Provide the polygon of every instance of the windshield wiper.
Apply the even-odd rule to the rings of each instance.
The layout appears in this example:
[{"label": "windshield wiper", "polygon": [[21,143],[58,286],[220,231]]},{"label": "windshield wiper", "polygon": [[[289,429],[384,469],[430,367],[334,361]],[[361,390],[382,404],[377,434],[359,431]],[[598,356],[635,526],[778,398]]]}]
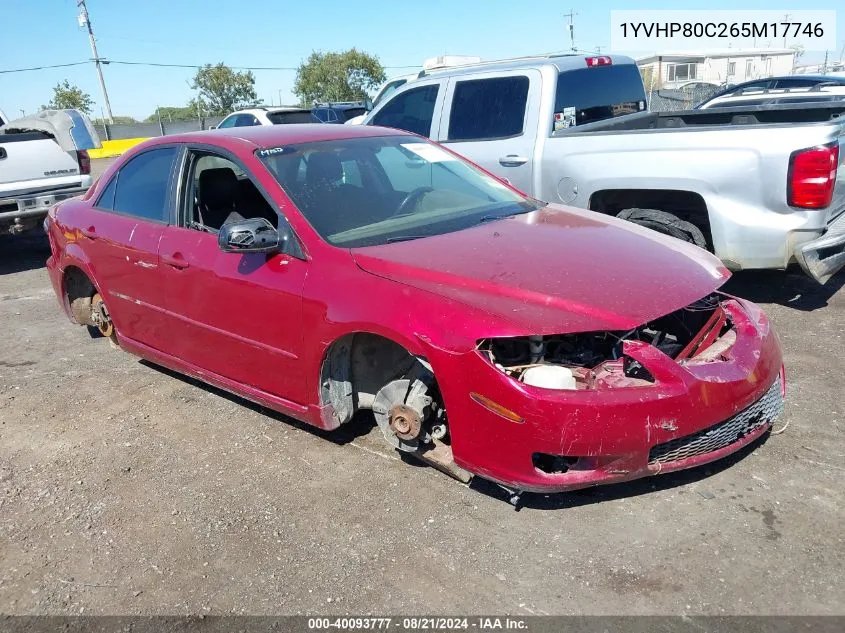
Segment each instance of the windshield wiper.
[{"label": "windshield wiper", "polygon": [[393,243],[413,240],[420,239],[426,237],[422,235],[404,235],[402,236],[396,236],[387,238],[386,243]]}]

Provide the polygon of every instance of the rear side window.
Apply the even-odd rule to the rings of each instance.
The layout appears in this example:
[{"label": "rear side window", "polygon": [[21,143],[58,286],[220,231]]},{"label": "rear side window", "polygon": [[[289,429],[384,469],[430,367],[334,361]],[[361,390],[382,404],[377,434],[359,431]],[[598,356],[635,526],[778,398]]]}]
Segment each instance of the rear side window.
[{"label": "rear side window", "polygon": [[274,124],[286,124],[309,123],[319,122],[317,118],[309,111],[283,111],[279,112],[271,112],[267,114],[268,119]]},{"label": "rear side window", "polygon": [[643,83],[637,67],[631,64],[601,66],[561,72],[558,76],[555,104],[554,127],[555,131],[645,110],[646,106]]},{"label": "rear side window", "polygon": [[113,206],[117,180],[117,174],[115,174],[100,196],[95,205],[98,208],[112,210]]},{"label": "rear side window", "polygon": [[435,105],[439,89],[439,84],[433,84],[411,89],[395,96],[387,102],[371,121],[372,125],[391,127],[400,129],[425,136],[430,136]]},{"label": "rear side window", "polygon": [[166,223],[170,214],[167,205],[167,195],[177,150],[173,147],[149,150],[130,160],[118,173],[112,208],[114,211],[144,219]]},{"label": "rear side window", "polygon": [[520,135],[523,130],[529,84],[529,79],[525,76],[515,76],[457,82],[453,97],[449,123],[448,137],[449,141],[505,138]]}]

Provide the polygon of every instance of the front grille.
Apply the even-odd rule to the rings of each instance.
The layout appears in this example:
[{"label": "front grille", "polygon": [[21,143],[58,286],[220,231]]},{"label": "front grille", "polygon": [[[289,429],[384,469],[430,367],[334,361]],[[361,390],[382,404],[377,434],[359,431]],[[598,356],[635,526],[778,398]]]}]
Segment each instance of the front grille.
[{"label": "front grille", "polygon": [[708,453],[728,446],[740,440],[762,426],[772,423],[783,411],[783,401],[780,380],[776,381],[762,397],[747,408],[727,420],[695,433],[654,446],[649,452],[649,464],[664,464]]}]

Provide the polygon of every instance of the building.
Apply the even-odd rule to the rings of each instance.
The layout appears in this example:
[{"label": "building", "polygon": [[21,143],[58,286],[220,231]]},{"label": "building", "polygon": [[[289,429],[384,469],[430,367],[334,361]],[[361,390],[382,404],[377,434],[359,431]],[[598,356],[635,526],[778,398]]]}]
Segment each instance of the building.
[{"label": "building", "polygon": [[734,84],[765,77],[792,74],[795,53],[794,49],[722,49],[709,51],[661,52],[638,58],[637,63],[644,75],[647,85],[649,77],[660,78],[654,87],[673,89],[691,82],[703,82],[715,84],[729,83]]}]

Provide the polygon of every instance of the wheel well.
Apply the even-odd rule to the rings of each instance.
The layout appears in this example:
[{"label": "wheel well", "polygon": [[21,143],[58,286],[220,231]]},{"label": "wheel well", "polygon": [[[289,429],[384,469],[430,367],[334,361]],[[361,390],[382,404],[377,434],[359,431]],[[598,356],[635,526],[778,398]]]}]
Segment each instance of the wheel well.
[{"label": "wheel well", "polygon": [[333,343],[328,349],[321,367],[320,384],[320,401],[322,405],[332,404],[338,423],[342,424],[349,421],[357,410],[371,408],[376,395],[381,388],[391,381],[405,375],[420,359],[397,342],[376,334],[359,332],[345,335]]},{"label": "wheel well", "polygon": [[620,211],[633,208],[652,209],[672,213],[680,219],[691,223],[701,230],[707,242],[708,248],[712,251],[713,247],[709,216],[706,203],[701,195],[693,192],[678,190],[652,190],[618,189],[600,191],[593,194],[590,199],[589,208],[600,213],[616,216]]},{"label": "wheel well", "polygon": [[69,306],[76,299],[80,298],[91,297],[96,293],[96,288],[86,274],[80,269],[71,265],[65,270],[63,280],[63,287]]}]

